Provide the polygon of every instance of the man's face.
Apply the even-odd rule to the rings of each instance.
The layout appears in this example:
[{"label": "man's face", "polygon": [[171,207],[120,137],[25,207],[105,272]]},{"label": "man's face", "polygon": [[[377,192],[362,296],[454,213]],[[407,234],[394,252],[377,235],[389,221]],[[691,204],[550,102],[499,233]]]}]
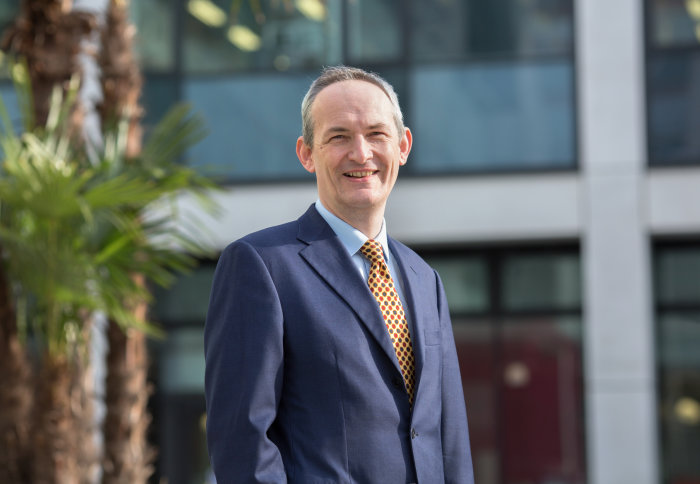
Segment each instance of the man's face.
[{"label": "man's face", "polygon": [[301,162],[307,171],[316,174],[319,197],[325,207],[340,218],[349,221],[372,214],[383,214],[385,204],[397,178],[399,167],[405,164],[411,147],[412,139],[409,129],[399,135],[394,120],[391,102],[384,92],[376,85],[365,81],[351,80],[334,83],[320,91],[312,104],[311,112],[314,125],[314,145],[310,147],[304,144],[301,137],[297,142],[297,153]]}]

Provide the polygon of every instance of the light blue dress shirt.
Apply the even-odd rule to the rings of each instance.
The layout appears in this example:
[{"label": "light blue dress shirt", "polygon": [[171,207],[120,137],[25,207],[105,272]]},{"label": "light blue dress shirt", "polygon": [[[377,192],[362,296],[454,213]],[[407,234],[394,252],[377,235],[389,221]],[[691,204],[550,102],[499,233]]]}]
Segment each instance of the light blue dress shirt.
[{"label": "light blue dress shirt", "polygon": [[[331,227],[338,237],[350,256],[353,262],[362,276],[363,280],[367,281],[369,275],[370,263],[368,259],[361,254],[360,249],[369,238],[360,231],[333,214],[324,207],[320,200],[316,200],[315,207],[318,212]],[[395,286],[403,306],[410,332],[412,332],[411,320],[404,296],[404,285],[402,276],[398,268],[394,263],[394,259],[389,248],[387,239],[386,224],[383,219],[382,227],[379,233],[374,239],[382,245],[386,263],[393,280],[398,283]]]}]

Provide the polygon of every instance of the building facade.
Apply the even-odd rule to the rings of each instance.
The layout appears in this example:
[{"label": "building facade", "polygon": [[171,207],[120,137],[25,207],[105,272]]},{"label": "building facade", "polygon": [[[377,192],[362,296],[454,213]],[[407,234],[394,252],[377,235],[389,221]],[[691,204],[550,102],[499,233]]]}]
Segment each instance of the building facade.
[{"label": "building facade", "polygon": [[[145,76],[146,125],[153,124],[174,102],[187,101],[206,119],[210,135],[191,151],[188,162],[219,179],[227,188],[215,196],[222,209],[217,216],[202,215],[201,237],[217,250],[251,231],[297,218],[316,198],[314,182],[295,159],[294,144],[301,130],[300,103],[307,87],[323,65],[352,64],[377,72],[394,84],[415,140],[413,150],[390,199],[386,216],[390,234],[414,248],[439,271],[447,290],[462,372],[478,484],[700,484],[700,251],[700,0],[159,0],[133,1],[130,9],[139,32],[139,52]],[[160,451],[155,482],[205,483],[208,470],[204,426],[202,331],[215,260],[210,259],[168,291],[157,292],[156,314],[168,330],[168,339],[153,343],[153,439]],[[182,210],[196,210],[186,199]]]}]

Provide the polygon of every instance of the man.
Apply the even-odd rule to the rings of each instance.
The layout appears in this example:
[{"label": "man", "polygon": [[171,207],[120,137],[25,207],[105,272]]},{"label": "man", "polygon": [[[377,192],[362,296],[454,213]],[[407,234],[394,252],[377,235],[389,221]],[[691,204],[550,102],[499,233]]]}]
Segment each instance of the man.
[{"label": "man", "polygon": [[207,432],[211,462],[219,483],[371,483],[390,484],[473,483],[467,424],[460,375],[445,295],[437,274],[414,252],[386,235],[384,209],[401,165],[405,164],[413,142],[410,130],[405,127],[394,89],[377,75],[349,67],[326,68],[310,88],[302,104],[303,136],[297,140],[297,155],[305,169],[317,176],[318,200],[298,220],[251,234],[227,247],[218,262],[205,329]]}]

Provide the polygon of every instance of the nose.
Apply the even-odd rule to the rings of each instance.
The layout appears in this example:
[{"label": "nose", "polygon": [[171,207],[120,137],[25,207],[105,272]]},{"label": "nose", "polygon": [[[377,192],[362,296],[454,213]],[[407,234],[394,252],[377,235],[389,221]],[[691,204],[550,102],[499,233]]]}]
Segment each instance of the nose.
[{"label": "nose", "polygon": [[350,160],[354,161],[358,163],[363,164],[372,158],[372,152],[370,144],[367,140],[363,135],[358,135],[353,138],[349,155]]}]

